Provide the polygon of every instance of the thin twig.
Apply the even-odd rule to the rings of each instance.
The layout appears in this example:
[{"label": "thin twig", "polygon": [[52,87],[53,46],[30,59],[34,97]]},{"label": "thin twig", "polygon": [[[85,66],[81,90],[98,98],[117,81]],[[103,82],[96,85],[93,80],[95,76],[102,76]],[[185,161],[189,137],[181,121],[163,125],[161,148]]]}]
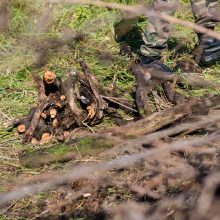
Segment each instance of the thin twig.
[{"label": "thin twig", "polygon": [[101,97],[112,102],[117,104],[127,109],[137,113],[138,111],[128,106],[127,106],[124,104],[109,97],[101,95]]},{"label": "thin twig", "polygon": [[151,10],[145,5],[137,5],[131,6],[123,4],[117,3],[106,2],[97,0],[47,0],[48,2],[53,3],[60,3],[75,4],[88,5],[92,5],[98,7],[102,7],[107,8],[120,10],[129,12],[135,15],[140,15],[148,17],[155,17],[168,22],[169,23],[176,24],[187,27],[188,28],[193,29],[197,32],[205,34],[209,36],[217,39],[220,40],[220,34],[217,33],[200,25],[187,21],[182,20],[165,14],[163,13],[157,13]]}]

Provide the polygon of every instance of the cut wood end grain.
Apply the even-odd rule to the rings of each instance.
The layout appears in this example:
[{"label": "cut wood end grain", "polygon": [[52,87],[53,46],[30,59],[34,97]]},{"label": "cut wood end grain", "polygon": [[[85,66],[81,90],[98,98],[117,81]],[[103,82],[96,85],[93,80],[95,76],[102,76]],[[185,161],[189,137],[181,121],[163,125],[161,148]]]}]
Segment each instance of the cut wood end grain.
[{"label": "cut wood end grain", "polygon": [[25,124],[19,124],[17,128],[17,129],[19,133],[24,133],[26,130],[26,128]]},{"label": "cut wood end grain", "polygon": [[51,118],[55,118],[57,114],[57,110],[53,108],[54,109],[50,109],[50,113],[49,113],[51,117]]},{"label": "cut wood end grain", "polygon": [[55,82],[56,77],[55,73],[50,71],[46,71],[44,74],[43,78],[44,80],[47,84],[51,84]]},{"label": "cut wood end grain", "polygon": [[61,101],[64,101],[66,99],[65,95],[61,95],[60,98]]}]

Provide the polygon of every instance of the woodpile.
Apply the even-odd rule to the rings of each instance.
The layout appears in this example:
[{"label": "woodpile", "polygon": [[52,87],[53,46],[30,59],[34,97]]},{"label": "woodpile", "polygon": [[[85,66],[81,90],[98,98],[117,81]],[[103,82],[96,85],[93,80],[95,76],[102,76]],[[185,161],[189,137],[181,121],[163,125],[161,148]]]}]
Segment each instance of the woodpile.
[{"label": "woodpile", "polygon": [[[88,67],[84,62],[80,62],[80,64],[84,74],[72,71],[64,81],[53,72],[49,71],[45,72],[42,78],[37,75],[33,76],[38,92],[38,102],[37,106],[32,108],[27,116],[17,119],[13,121],[13,127],[17,127],[17,132],[24,135],[24,142],[31,142],[35,144],[40,141],[44,143],[54,137],[59,141],[63,141],[67,138],[67,133],[77,127],[85,127],[89,128],[100,123],[103,119],[104,115],[107,115],[116,119],[116,121],[123,120],[117,112],[117,108],[127,109],[130,113],[135,112],[133,104],[126,101],[117,100],[117,94],[112,90],[102,87],[97,80]],[[113,109],[112,104],[116,104]]]}]

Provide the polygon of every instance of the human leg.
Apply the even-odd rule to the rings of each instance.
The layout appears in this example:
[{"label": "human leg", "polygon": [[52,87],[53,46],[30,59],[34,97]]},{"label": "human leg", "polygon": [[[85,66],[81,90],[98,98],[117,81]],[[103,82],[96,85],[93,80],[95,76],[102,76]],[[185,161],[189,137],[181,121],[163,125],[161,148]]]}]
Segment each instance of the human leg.
[{"label": "human leg", "polygon": [[150,5],[150,9],[153,14],[154,12],[156,16],[150,16],[148,19],[148,23],[144,33],[143,34],[143,40],[145,44],[141,46],[141,54],[145,56],[156,57],[160,57],[161,52],[165,49],[167,48],[167,40],[170,35],[171,30],[172,26],[171,24],[158,18],[157,15],[158,14],[164,13],[173,16],[176,11],[178,6],[179,0],[153,0],[151,4]]},{"label": "human leg", "polygon": [[[215,26],[220,22],[220,12],[218,0],[191,0],[192,9],[195,19],[195,21],[197,24],[212,30],[214,30]],[[196,60],[198,63],[207,65],[216,61],[220,60],[220,41],[216,39],[204,34],[198,33],[199,45],[195,51],[195,56]]]}]

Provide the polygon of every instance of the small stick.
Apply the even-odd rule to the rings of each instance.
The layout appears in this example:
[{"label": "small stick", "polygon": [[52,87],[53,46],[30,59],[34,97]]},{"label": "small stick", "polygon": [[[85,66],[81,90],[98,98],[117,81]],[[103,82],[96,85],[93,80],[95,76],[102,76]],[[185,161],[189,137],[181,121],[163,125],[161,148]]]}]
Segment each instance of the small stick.
[{"label": "small stick", "polygon": [[138,111],[134,109],[119,102],[109,97],[101,95],[101,97],[112,102],[117,104],[123,107],[127,108],[127,109],[132,111],[138,113]]}]

